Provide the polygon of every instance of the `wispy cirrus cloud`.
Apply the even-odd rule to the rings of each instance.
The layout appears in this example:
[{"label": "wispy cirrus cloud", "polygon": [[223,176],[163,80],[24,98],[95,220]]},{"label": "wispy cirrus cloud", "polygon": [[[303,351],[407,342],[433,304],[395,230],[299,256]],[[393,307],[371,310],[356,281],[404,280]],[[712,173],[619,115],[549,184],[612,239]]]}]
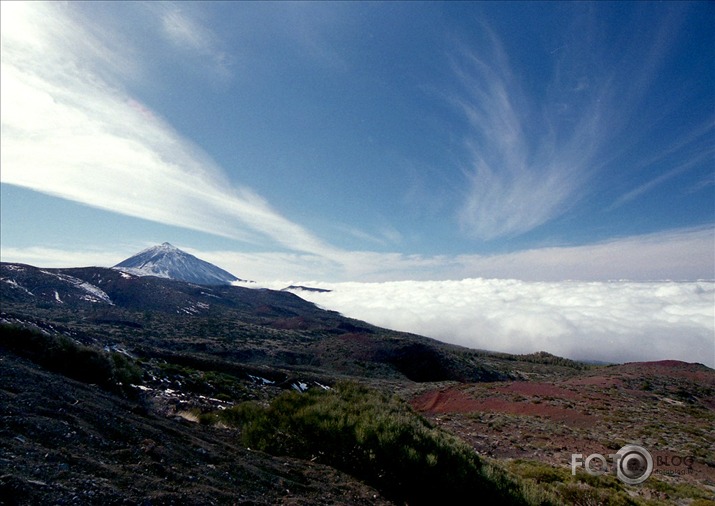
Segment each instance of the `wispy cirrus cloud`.
[{"label": "wispy cirrus cloud", "polygon": [[191,6],[173,3],[164,3],[150,4],[149,7],[153,9],[157,16],[161,29],[161,33],[171,44],[193,56],[193,60],[200,65],[209,69],[220,78],[225,80],[231,78],[231,59],[228,53],[220,48],[220,45],[212,31],[184,10]]},{"label": "wispy cirrus cloud", "polygon": [[66,249],[48,246],[33,246],[29,247],[2,247],[0,253],[3,262],[23,263],[40,267],[56,268],[86,266],[96,266],[105,267],[114,265],[136,253],[141,248],[133,248],[119,247],[112,251],[102,248],[93,249],[85,247],[70,250]]},{"label": "wispy cirrus cloud", "polygon": [[[264,199],[247,188],[232,185],[215,162],[122,88],[125,77],[121,71],[132,64],[114,66],[124,57],[114,49],[122,45],[96,38],[74,19],[70,6],[47,3],[3,3],[2,30],[2,182],[20,186],[122,214],[260,244],[267,243],[322,256],[333,254],[335,250],[302,227],[279,214]],[[202,35],[196,35],[196,28],[178,15],[169,13],[169,33],[203,51]]]},{"label": "wispy cirrus cloud", "polygon": [[[603,139],[603,116],[600,105],[581,98],[588,86],[584,80],[569,93],[563,93],[545,107],[539,108],[521,84],[497,35],[486,27],[486,49],[479,53],[464,47],[452,66],[462,86],[463,92],[450,99],[467,120],[468,132],[465,142],[467,161],[463,169],[468,184],[458,213],[460,224],[468,234],[485,240],[518,235],[537,227],[562,213],[573,204],[580,191],[590,178],[595,156]],[[570,133],[565,133],[565,123],[569,123]]]},{"label": "wispy cirrus cloud", "polygon": [[[649,45],[614,43],[587,11],[577,6],[578,14],[555,50],[540,52],[536,43],[528,58],[540,58],[539,72],[550,76],[547,87],[537,88],[530,82],[524,55],[509,55],[505,42],[487,26],[482,26],[483,43],[479,46],[461,44],[451,60],[452,69],[462,89],[448,98],[466,121],[463,170],[466,186],[458,205],[457,217],[465,233],[482,240],[519,236],[564,214],[578,205],[584,197],[603,190],[596,182],[607,179],[623,193],[610,205],[611,210],[650,191],[677,176],[713,160],[713,118],[701,124],[682,126],[660,145],[650,137],[656,124],[660,128],[669,123],[668,110],[641,109],[677,37],[683,11],[673,6],[669,15],[644,26]],[[648,180],[642,171],[655,169],[657,175]]]},{"label": "wispy cirrus cloud", "polygon": [[[667,164],[669,169],[652,178],[622,195],[609,206],[609,210],[615,209],[629,202],[693,168],[703,164],[708,164],[712,167],[715,163],[715,122],[712,117],[669,145],[659,150],[652,156],[641,161],[633,170],[644,170],[660,164]],[[707,185],[707,181],[700,184]]]}]

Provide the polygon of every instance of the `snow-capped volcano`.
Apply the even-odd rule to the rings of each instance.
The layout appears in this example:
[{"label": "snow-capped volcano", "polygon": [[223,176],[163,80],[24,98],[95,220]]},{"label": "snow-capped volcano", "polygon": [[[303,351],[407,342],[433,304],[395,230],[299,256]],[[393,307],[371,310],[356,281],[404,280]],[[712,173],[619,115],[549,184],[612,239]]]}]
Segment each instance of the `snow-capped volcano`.
[{"label": "snow-capped volcano", "polygon": [[114,266],[115,269],[141,276],[154,276],[184,281],[197,284],[214,285],[224,285],[241,280],[230,273],[208,262],[202,260],[175,247],[167,242],[160,245],[154,246],[144,250]]}]

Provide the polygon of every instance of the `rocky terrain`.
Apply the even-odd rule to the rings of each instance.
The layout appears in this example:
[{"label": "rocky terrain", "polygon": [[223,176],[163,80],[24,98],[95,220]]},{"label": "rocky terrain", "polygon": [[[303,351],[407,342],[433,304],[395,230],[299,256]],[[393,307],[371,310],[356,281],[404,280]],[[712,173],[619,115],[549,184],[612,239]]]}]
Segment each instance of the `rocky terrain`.
[{"label": "rocky terrain", "polygon": [[0,504],[333,504],[344,501],[353,504],[386,504],[379,492],[341,472],[318,463],[286,457],[277,458],[240,446],[232,433],[224,429],[201,426],[182,417],[180,411],[153,410],[150,402],[126,399],[93,386],[49,372],[29,361],[4,352],[0,358],[0,402],[3,406],[0,425]]},{"label": "rocky terrain", "polygon": [[[712,498],[715,482],[715,374],[704,365],[670,361],[589,367],[569,377],[538,375],[529,381],[509,381],[494,383],[450,384],[422,392],[411,399],[413,407],[442,427],[461,436],[479,453],[510,462],[512,468],[533,467],[529,462],[560,468],[570,465],[572,453],[610,455],[624,445],[635,442],[649,450],[654,460],[654,476],[638,488],[624,488],[630,496],[686,504],[700,489],[702,498]],[[555,478],[546,474],[546,480]]]},{"label": "rocky terrain", "polygon": [[[267,442],[261,450],[246,444],[247,418],[232,425],[217,415],[247,406],[270,407],[289,392],[330,392],[346,381],[357,382],[392,398],[381,413],[411,427],[426,423],[425,433],[457,456],[466,442],[487,475],[514,504],[711,504],[715,493],[715,371],[698,364],[666,362],[597,366],[579,363],[544,353],[516,356],[462,348],[423,337],[383,329],[322,310],[290,293],[230,286],[208,286],[102,268],[50,269],[0,263],[0,447],[0,504],[349,504],[416,503],[349,465],[329,459],[316,443],[315,453],[277,451]],[[624,485],[611,474],[592,476],[581,470],[571,475],[571,454],[613,453],[626,443],[638,443],[650,450],[656,462],[653,475],[641,485]],[[438,478],[440,464],[431,472]],[[454,443],[449,433],[464,443]]]}]

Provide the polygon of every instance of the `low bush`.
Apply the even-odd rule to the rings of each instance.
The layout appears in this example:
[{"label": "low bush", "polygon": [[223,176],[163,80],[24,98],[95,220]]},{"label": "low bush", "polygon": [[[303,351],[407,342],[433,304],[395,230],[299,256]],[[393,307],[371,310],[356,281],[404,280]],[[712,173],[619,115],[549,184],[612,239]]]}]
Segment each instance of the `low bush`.
[{"label": "low bush", "polygon": [[305,393],[285,392],[266,406],[251,401],[204,417],[204,422],[219,422],[240,428],[244,445],[276,455],[286,455],[319,461],[353,475],[378,489],[387,497],[399,503],[420,504],[459,504],[481,502],[488,504],[528,504],[520,484],[499,469],[481,461],[472,449],[460,440],[434,427],[402,401],[355,383],[340,383],[330,391],[314,389]]},{"label": "low bush", "polygon": [[108,352],[80,344],[67,337],[59,335],[48,335],[41,332],[10,325],[1,325],[0,330],[0,345],[9,351],[29,359],[47,369],[86,383],[95,384],[107,390],[126,393],[130,391],[129,385],[141,383],[142,369],[127,357],[117,352]]}]

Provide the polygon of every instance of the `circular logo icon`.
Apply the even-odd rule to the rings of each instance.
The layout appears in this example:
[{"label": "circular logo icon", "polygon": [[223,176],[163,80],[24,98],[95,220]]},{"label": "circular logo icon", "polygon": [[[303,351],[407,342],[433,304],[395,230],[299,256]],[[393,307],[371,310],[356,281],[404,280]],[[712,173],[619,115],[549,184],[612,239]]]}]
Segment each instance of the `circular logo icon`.
[{"label": "circular logo icon", "polygon": [[624,483],[633,485],[644,482],[653,472],[653,460],[651,454],[644,448],[638,445],[626,445],[620,449],[617,453],[620,457],[617,462],[617,476]]}]

